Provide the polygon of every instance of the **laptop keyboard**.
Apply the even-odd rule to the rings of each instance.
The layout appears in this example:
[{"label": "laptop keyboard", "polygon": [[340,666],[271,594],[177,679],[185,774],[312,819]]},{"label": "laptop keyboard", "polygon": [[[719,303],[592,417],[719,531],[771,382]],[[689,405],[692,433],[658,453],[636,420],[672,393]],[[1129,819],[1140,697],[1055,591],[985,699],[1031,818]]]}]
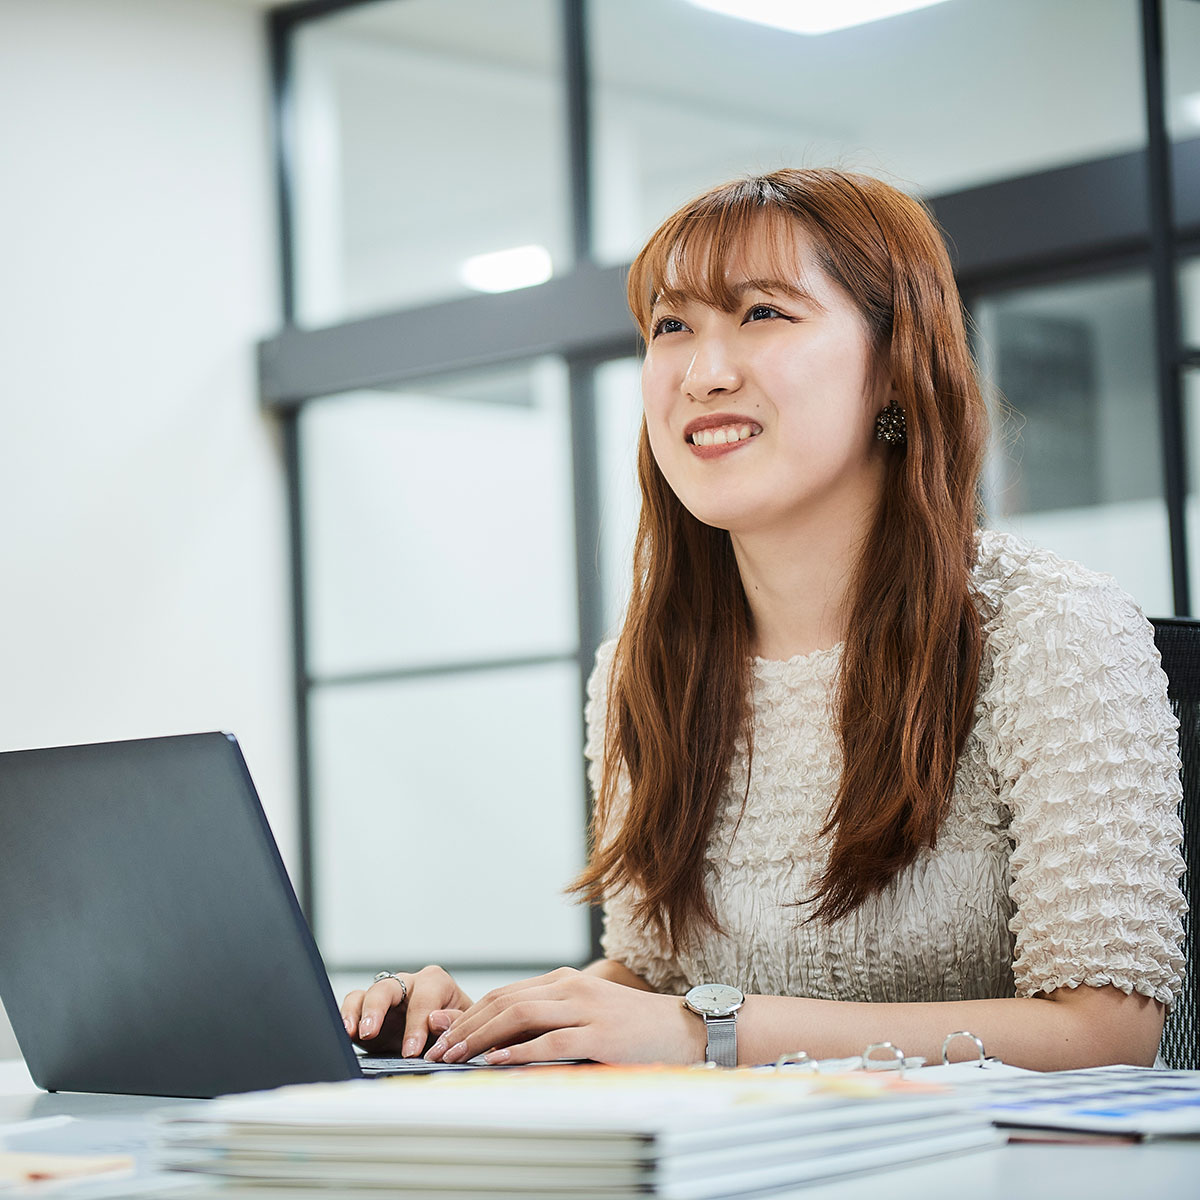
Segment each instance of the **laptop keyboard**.
[{"label": "laptop keyboard", "polygon": [[358,1064],[365,1075],[422,1074],[455,1070],[472,1070],[490,1066],[481,1060],[471,1060],[460,1063],[432,1062],[420,1057],[414,1058],[374,1056],[359,1056]]}]

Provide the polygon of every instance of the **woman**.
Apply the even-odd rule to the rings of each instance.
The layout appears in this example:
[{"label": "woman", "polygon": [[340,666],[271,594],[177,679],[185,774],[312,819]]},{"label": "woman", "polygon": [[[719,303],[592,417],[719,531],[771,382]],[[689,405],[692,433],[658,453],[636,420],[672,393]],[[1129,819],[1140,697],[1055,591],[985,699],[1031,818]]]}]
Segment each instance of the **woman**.
[{"label": "woman", "polygon": [[682,208],[654,234],[631,268],[628,299],[646,341],[639,474],[643,494],[632,598],[619,639],[601,648],[590,688],[588,755],[597,802],[592,860],[575,889],[606,906],[605,958],[580,972],[566,968],[495,991],[475,1005],[440,968],[386,977],[343,1003],[347,1030],[369,1048],[396,1049],[452,1063],[481,1053],[500,1064],[573,1057],[604,1061],[767,1062],[788,1051],[842,1057],[883,1039],[931,1059],[949,1032],[969,1028],[1004,1061],[1047,1070],[1112,1062],[1151,1063],[1182,968],[1176,733],[1148,623],[1111,581],[1005,535],[977,530],[977,488],[986,424],[949,261],[937,231],[919,203],[874,179],[833,171],[788,170],[719,187]]}]

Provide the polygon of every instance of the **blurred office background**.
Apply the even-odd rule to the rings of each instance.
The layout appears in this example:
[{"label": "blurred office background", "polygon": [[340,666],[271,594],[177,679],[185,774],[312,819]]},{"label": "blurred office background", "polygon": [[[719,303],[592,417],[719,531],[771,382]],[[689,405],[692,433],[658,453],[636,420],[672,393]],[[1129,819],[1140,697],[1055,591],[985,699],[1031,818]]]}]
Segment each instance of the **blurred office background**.
[{"label": "blurred office background", "polygon": [[[0,0],[0,348],[0,504],[6,531],[0,670],[0,748],[221,728],[236,731],[329,967],[340,976],[443,960],[480,983],[589,956],[595,922],[560,893],[585,856],[581,693],[596,643],[620,620],[636,504],[631,453],[638,427],[637,340],[622,307],[622,270],[654,224],[691,193],[736,173],[827,163],[879,174],[932,201],[952,240],[998,420],[986,494],[991,520],[1116,577],[1151,614],[1171,613],[1200,561],[1192,506],[1200,421],[1183,421],[1185,477],[1171,504],[1189,514],[1186,546],[1172,550],[1159,407],[1146,195],[1146,97],[1139,0],[944,0],[901,15],[822,33],[787,32],[678,0],[377,0],[273,5],[252,0]],[[1164,60],[1185,341],[1200,343],[1200,2],[1163,0]],[[1200,398],[1194,371],[1185,378],[1184,418]]]}]

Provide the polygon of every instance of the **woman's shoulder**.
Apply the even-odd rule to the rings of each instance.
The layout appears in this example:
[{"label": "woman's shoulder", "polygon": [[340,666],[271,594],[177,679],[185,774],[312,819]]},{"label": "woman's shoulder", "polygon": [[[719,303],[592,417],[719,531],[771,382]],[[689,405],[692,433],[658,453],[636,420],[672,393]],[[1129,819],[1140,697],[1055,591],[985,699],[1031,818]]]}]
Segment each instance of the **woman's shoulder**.
[{"label": "woman's shoulder", "polygon": [[[1134,600],[1110,576],[1071,561],[1009,533],[990,530],[979,533],[974,585],[983,623],[986,651],[985,677],[992,675],[991,687],[1028,702],[1034,694],[1092,688],[1105,695],[1120,687],[1132,692],[1159,691],[1159,661],[1150,624]],[[1073,703],[1079,703],[1082,692],[1076,691]]]},{"label": "woman's shoulder", "polygon": [[984,529],[977,534],[977,556],[972,580],[987,626],[1028,623],[1077,625],[1098,623],[1114,634],[1124,629],[1140,629],[1148,625],[1139,607],[1111,576],[1065,558],[1009,532]]}]

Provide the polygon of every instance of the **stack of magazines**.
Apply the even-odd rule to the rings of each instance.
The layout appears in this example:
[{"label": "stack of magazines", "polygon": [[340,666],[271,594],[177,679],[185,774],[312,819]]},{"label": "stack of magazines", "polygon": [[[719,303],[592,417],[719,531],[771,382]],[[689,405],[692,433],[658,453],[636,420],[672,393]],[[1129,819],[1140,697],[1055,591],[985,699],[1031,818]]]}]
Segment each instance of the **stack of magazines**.
[{"label": "stack of magazines", "polygon": [[328,1193],[452,1200],[459,1196],[613,1198],[654,1196],[684,1200],[747,1196],[896,1164],[989,1148],[1002,1142],[989,1121],[948,1090],[882,1071],[832,1076],[783,1071],[576,1067],[434,1075],[430,1077],[308,1085],[221,1099],[204,1105],[169,1111],[160,1119],[159,1164],[173,1171],[211,1175],[213,1194],[261,1198]]}]

